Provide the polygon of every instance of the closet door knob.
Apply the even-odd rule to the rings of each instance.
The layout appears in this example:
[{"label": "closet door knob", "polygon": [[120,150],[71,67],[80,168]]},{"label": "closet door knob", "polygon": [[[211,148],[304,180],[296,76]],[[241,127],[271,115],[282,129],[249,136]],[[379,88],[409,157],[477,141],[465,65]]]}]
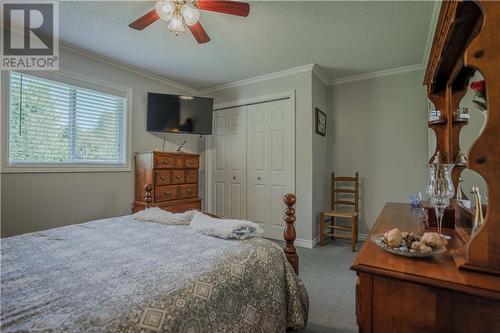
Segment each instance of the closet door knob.
[{"label": "closet door knob", "polygon": [[261,180],[261,177],[257,177],[257,180]]},{"label": "closet door knob", "polygon": [[233,176],[233,180],[236,180],[236,178],[237,177]]}]

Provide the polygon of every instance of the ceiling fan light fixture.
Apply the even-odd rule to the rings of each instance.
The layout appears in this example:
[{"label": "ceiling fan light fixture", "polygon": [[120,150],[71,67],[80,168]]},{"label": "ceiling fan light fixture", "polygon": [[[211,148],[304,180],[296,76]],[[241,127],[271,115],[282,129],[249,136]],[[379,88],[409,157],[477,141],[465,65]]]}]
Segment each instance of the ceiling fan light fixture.
[{"label": "ceiling fan light fixture", "polygon": [[195,24],[199,21],[200,15],[200,10],[191,4],[192,3],[187,2],[182,6],[181,10],[181,14],[185,20],[186,24],[190,26]]},{"label": "ceiling fan light fixture", "polygon": [[173,16],[169,23],[168,28],[177,35],[180,33],[184,33],[185,31],[183,19],[181,15],[177,14]]},{"label": "ceiling fan light fixture", "polygon": [[158,1],[155,6],[156,11],[158,15],[162,19],[166,21],[167,21],[171,20],[176,10],[176,8],[175,4],[171,1]]}]

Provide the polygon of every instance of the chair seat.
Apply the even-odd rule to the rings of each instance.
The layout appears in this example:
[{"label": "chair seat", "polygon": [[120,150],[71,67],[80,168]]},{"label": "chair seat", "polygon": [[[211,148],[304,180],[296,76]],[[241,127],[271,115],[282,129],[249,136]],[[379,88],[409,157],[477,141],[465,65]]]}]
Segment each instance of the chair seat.
[{"label": "chair seat", "polygon": [[352,211],[338,210],[331,210],[327,211],[324,211],[323,214],[325,216],[334,217],[351,218],[357,216],[357,212]]}]

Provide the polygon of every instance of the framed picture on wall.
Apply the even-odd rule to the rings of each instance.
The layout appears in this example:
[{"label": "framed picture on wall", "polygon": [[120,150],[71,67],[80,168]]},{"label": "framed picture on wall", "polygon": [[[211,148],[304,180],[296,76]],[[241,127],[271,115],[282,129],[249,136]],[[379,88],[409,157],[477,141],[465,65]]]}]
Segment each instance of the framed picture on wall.
[{"label": "framed picture on wall", "polygon": [[320,135],[325,136],[326,134],[326,114],[317,108],[315,109],[316,129],[316,133]]}]

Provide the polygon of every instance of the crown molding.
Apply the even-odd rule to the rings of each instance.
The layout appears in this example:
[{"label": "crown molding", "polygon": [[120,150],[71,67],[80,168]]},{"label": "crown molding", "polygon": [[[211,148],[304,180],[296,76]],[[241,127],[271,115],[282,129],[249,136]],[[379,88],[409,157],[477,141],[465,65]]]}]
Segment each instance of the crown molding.
[{"label": "crown molding", "polygon": [[422,60],[422,65],[427,65],[431,49],[438,20],[441,6],[441,0],[434,1],[434,5],[430,23],[427,37],[426,44]]},{"label": "crown molding", "polygon": [[184,85],[148,71],[139,68],[122,62],[93,52],[88,50],[83,49],[67,43],[59,41],[60,48],[73,53],[86,57],[90,58],[97,61],[102,62],[143,77],[157,81],[188,92],[193,95],[199,91],[191,87]]},{"label": "crown molding", "polygon": [[324,85],[329,86],[330,84],[330,80],[323,71],[321,67],[319,65],[315,64],[314,65],[312,71],[313,74],[321,80]]},{"label": "crown molding", "polygon": [[290,75],[309,71],[312,72],[315,65],[313,64],[309,64],[302,66],[296,67],[285,70],[262,75],[246,79],[236,81],[220,85],[215,86],[210,88],[196,91],[199,94],[205,94],[217,91],[249,84],[256,83],[286,76]]},{"label": "crown molding", "polygon": [[369,79],[385,76],[410,72],[420,70],[422,70],[426,67],[421,64],[414,65],[406,66],[395,68],[374,72],[357,75],[342,78],[331,80],[330,85],[334,85],[352,82]]},{"label": "crown molding", "polygon": [[[379,71],[351,76],[335,79],[329,79],[318,64],[309,64],[253,77],[224,84],[218,85],[205,89],[196,89],[186,85],[173,81],[162,76],[99,54],[75,46],[64,42],[60,42],[60,48],[76,54],[84,56],[113,66],[121,69],[171,86],[186,91],[193,95],[203,95],[222,90],[283,77],[294,74],[306,72],[310,72],[315,75],[327,86],[340,84],[375,78],[383,76],[398,74],[424,69],[426,61],[421,64],[411,65]],[[434,7],[427,42],[426,50],[424,54],[424,59],[427,59],[429,50],[432,42],[433,31],[437,23],[440,2],[436,1]]]}]

